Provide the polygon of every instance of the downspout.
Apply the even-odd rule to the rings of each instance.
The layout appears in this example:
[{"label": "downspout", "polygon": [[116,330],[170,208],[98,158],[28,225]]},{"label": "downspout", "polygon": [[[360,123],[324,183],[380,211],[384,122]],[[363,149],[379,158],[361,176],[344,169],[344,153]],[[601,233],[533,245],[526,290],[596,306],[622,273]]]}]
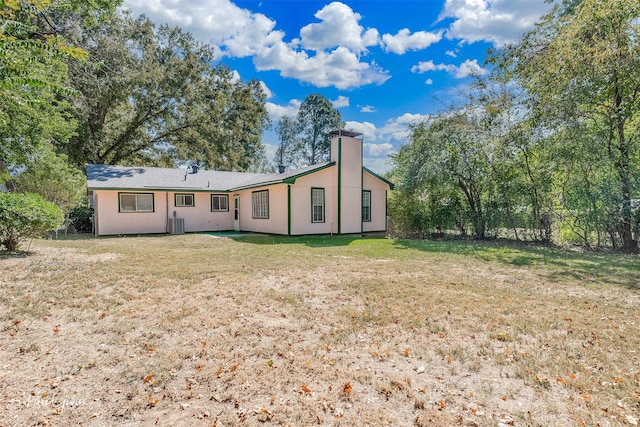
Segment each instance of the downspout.
[{"label": "downspout", "polygon": [[96,237],[99,237],[98,220],[98,196],[97,192],[94,192],[92,198],[93,196],[93,213],[92,224],[93,232]]},{"label": "downspout", "polygon": [[385,234],[388,232],[388,224],[389,220],[388,211],[388,191],[385,190],[385,230],[384,228]]},{"label": "downspout", "polygon": [[361,144],[361,170],[360,201],[360,215],[361,221],[360,219],[361,229],[361,236],[363,236],[364,223],[362,215],[363,205],[363,190],[364,192],[363,186],[364,176],[363,178],[364,173],[363,168],[363,149]]},{"label": "downspout", "polygon": [[169,210],[168,199],[168,191],[166,191],[165,194],[165,205],[166,209],[165,222],[165,232],[167,233],[169,232],[168,225],[168,214]]},{"label": "downspout", "polygon": [[287,204],[288,202],[287,208],[288,236],[291,236],[291,185],[287,185]]}]

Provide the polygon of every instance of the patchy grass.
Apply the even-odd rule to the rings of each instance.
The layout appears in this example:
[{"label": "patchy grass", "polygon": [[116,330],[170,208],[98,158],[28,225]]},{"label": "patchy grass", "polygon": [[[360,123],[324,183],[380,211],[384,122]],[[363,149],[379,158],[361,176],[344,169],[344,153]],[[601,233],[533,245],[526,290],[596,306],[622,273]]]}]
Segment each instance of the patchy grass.
[{"label": "patchy grass", "polygon": [[640,265],[637,257],[572,252],[554,249],[469,242],[427,242],[341,237],[285,237],[251,236],[218,238],[205,235],[187,235],[35,241],[30,256],[0,256],[0,425],[132,425],[336,425],[497,426],[637,425],[640,414]]}]

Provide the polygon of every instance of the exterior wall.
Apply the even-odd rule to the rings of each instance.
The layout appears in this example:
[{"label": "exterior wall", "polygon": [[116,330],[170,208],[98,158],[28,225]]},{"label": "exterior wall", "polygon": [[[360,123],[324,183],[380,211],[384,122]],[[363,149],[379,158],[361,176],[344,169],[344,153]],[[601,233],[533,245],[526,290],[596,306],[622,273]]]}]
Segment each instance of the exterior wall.
[{"label": "exterior wall", "polygon": [[176,213],[176,218],[184,218],[185,232],[213,231],[224,231],[233,229],[233,199],[230,194],[226,194],[229,198],[228,203],[229,210],[222,212],[211,212],[211,194],[224,194],[226,193],[218,193],[198,192],[194,193],[184,192],[178,192],[178,194],[194,194],[194,207],[175,207],[175,192],[168,193],[169,199],[169,206],[168,217],[172,219],[174,210]]},{"label": "exterior wall", "polygon": [[362,233],[362,222],[361,220],[362,212],[362,141],[363,140],[344,136],[333,138],[337,140],[338,149],[339,187],[338,196],[340,199],[339,226],[337,230],[339,234],[356,233]]},{"label": "exterior wall", "polygon": [[[336,167],[331,167],[312,174],[301,177],[296,180],[295,184],[291,185],[291,235],[314,234],[327,234],[331,233],[336,218],[333,214],[336,202],[337,193],[333,178],[335,174]],[[325,221],[316,223],[312,222],[311,202],[311,188],[323,188],[325,200]]]},{"label": "exterior wall", "polygon": [[139,193],[154,193],[154,212],[145,213],[139,212],[119,212],[119,205],[118,194],[122,192],[125,193],[132,193],[136,191],[94,190],[94,200],[96,235],[103,235],[126,234],[166,233],[166,222],[167,216],[165,192],[139,191]]},{"label": "exterior wall", "polygon": [[363,190],[367,190],[371,191],[371,222],[362,222],[362,232],[373,232],[386,231],[387,220],[386,218],[387,212],[386,195],[389,185],[383,182],[366,172],[363,172]]},{"label": "exterior wall", "polygon": [[[288,205],[287,184],[276,184],[270,186],[260,187],[241,191],[230,194],[230,207],[233,207],[233,196],[240,194],[240,230],[263,233],[278,234],[288,234]],[[252,193],[261,190],[269,190],[269,218],[253,218],[252,203]]]},{"label": "exterior wall", "polygon": [[[211,212],[210,198],[211,194],[224,194],[222,193],[197,193],[179,192],[183,194],[194,194],[195,207],[175,207],[175,192],[141,191],[94,190],[95,230],[96,235],[166,233],[167,218],[172,218],[174,210],[177,218],[184,218],[186,232],[209,231],[223,231],[233,229],[233,222],[232,197],[229,201],[230,210],[226,212]],[[118,193],[154,193],[154,212],[119,212]]]}]

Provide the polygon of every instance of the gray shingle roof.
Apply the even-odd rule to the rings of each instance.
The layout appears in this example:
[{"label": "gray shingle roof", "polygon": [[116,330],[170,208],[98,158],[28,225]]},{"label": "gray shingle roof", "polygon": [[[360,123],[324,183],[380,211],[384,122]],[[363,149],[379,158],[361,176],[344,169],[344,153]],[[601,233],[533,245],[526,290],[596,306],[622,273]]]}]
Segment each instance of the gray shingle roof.
[{"label": "gray shingle roof", "polygon": [[87,183],[88,189],[125,189],[129,190],[154,189],[185,191],[228,191],[268,184],[280,183],[331,165],[333,163],[324,163],[281,173],[266,174],[239,172],[211,171],[201,170],[194,174],[191,170],[181,169],[144,167],[130,167],[90,164],[86,165]]}]

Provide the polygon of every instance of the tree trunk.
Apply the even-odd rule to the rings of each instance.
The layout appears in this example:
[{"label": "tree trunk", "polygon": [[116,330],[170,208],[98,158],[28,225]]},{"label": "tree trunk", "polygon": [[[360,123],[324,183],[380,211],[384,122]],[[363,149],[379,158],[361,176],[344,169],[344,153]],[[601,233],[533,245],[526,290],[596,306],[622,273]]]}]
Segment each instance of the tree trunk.
[{"label": "tree trunk", "polygon": [[458,179],[458,186],[463,192],[467,201],[472,218],[475,236],[478,239],[485,239],[485,221],[483,214],[480,195],[473,184],[467,184],[460,179]]},{"label": "tree trunk", "polygon": [[616,115],[616,128],[618,143],[619,160],[614,161],[620,178],[622,197],[622,212],[620,224],[620,232],[623,243],[623,251],[626,253],[638,253],[638,242],[633,238],[632,227],[630,171],[630,144],[625,135],[625,128],[626,120],[623,113],[622,106],[622,98],[619,85],[617,84],[618,76],[613,75],[616,82],[614,102]]},{"label": "tree trunk", "polygon": [[628,148],[622,137],[620,150],[621,159],[617,166],[619,175],[621,180],[622,206],[621,218],[619,226],[623,252],[628,253],[638,253],[639,249],[638,242],[633,238],[632,221],[630,180],[629,167],[629,153]]}]

